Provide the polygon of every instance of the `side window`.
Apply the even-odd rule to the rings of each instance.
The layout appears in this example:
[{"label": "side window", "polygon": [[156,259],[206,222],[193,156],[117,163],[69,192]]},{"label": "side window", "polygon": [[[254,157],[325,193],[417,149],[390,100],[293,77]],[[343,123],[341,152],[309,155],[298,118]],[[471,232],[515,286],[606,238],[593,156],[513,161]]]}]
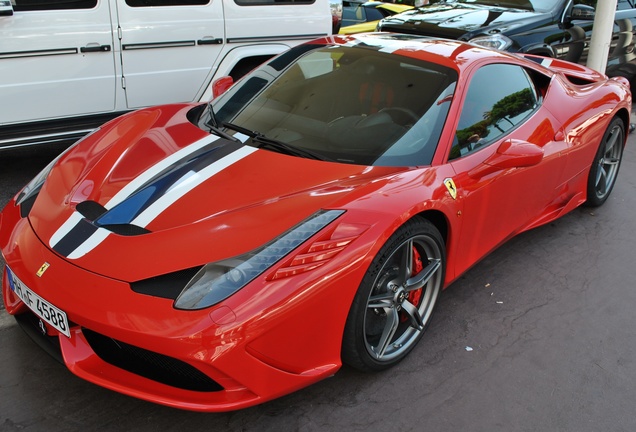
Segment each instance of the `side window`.
[{"label": "side window", "polygon": [[355,6],[351,7],[344,7],[343,9],[342,22],[342,26],[347,26],[357,24],[364,21],[364,8],[361,6]]},{"label": "side window", "polygon": [[379,20],[384,18],[384,14],[379,10],[375,8],[366,8],[366,20],[369,21]]},{"label": "side window", "polygon": [[534,111],[538,104],[537,94],[534,86],[526,71],[521,67],[515,65],[497,64],[484,66],[475,73],[471,80],[463,105],[456,133],[455,141],[451,150],[450,159],[462,156],[487,145],[491,143],[517,126]]},{"label": "side window", "polygon": [[97,0],[12,0],[13,7],[14,11],[19,12],[26,11],[49,10],[72,9],[90,9],[96,7],[97,3]]}]

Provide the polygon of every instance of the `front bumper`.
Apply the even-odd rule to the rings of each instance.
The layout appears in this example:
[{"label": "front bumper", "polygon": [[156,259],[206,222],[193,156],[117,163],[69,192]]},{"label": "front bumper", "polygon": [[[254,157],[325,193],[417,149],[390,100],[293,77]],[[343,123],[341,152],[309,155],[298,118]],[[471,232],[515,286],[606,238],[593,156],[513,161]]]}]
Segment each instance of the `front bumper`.
[{"label": "front bumper", "polygon": [[[67,313],[70,326],[70,337],[66,337],[38,319],[11,290],[6,269],[3,273],[2,288],[6,310],[28,326],[35,326],[34,336],[38,335],[38,326],[46,331],[41,337],[56,350],[58,343],[61,359],[71,372],[95,384],[138,398],[178,408],[200,411],[224,411],[247,407],[284,395],[332,375],[340,368],[339,354],[340,332],[330,335],[329,325],[318,327],[309,310],[323,312],[328,303],[311,305],[305,301],[293,312],[287,313],[279,306],[289,302],[284,297],[274,296],[278,305],[254,304],[244,308],[231,301],[246,301],[234,299],[205,310],[185,311],[173,309],[171,300],[134,293],[128,283],[86,271],[61,258],[40,241],[26,218],[21,218],[17,207],[10,203],[3,212],[0,230],[0,246],[7,265],[31,290]],[[335,329],[342,328],[347,307],[330,324]],[[40,278],[35,274],[45,261],[51,265]],[[258,316],[255,311],[271,310]]]}]

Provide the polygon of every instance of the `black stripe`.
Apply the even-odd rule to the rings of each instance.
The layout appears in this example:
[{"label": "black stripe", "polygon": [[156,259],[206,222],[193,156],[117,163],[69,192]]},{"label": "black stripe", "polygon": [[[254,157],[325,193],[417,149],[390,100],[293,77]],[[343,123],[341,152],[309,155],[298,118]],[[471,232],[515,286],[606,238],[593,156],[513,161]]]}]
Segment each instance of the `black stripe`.
[{"label": "black stripe", "polygon": [[0,126],[0,149],[18,147],[26,145],[40,144],[64,140],[75,141],[101,125],[114,118],[125,113],[125,111],[121,111],[111,113],[85,116],[52,120],[30,122],[21,124],[13,125]]},{"label": "black stripe", "polygon": [[0,59],[22,58],[29,57],[34,57],[56,55],[63,55],[76,54],[80,51],[74,47],[69,48],[61,48],[42,50],[20,51],[0,52]]},{"label": "black stripe", "polygon": [[192,160],[197,158],[201,155],[209,152],[214,149],[215,151],[209,154],[212,160],[208,160],[206,166],[211,164],[234,152],[245,145],[239,142],[235,142],[221,138],[220,138],[181,159],[163,170],[154,176],[132,193],[131,196],[138,191],[142,190],[153,184],[170,173],[175,171],[187,164]]},{"label": "black stripe", "polygon": [[99,229],[84,218],[78,224],[74,227],[59,241],[53,246],[53,250],[61,255],[66,257],[70,254],[83,243],[93,234]]},{"label": "black stripe", "polygon": [[181,159],[165,169],[148,181],[139,187],[121,202],[99,217],[94,222],[96,226],[130,224],[136,217],[165,195],[167,191],[173,187],[176,182],[180,181],[187,172],[199,172],[204,169],[234,152],[244,145],[240,142],[236,142],[220,139],[207,145],[193,153]]},{"label": "black stripe", "polygon": [[229,38],[227,39],[227,43],[234,43],[255,42],[274,41],[297,40],[314,39],[329,36],[323,32],[319,34],[302,34],[298,35],[276,36],[259,36],[251,37]]},{"label": "black stripe", "polygon": [[196,40],[185,40],[183,41],[175,41],[155,42],[145,43],[125,44],[121,46],[125,50],[155,49],[160,48],[168,48],[179,47],[196,46]]}]

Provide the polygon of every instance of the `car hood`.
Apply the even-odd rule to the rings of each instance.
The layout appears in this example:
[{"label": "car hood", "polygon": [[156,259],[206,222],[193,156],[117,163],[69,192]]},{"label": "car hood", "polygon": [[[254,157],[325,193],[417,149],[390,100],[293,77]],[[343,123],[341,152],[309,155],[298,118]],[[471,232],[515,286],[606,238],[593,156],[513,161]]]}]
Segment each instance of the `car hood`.
[{"label": "car hood", "polygon": [[358,197],[378,188],[393,175],[405,168],[371,167],[327,162],[290,156],[233,142],[208,134],[186,120],[187,112],[193,107],[173,106],[148,109],[123,117],[82,142],[62,157],[51,171],[29,215],[31,225],[42,242],[74,264],[103,275],[113,275],[131,281],[239,255],[262,246],[321,209],[346,207],[353,195]]},{"label": "car hood", "polygon": [[536,21],[549,17],[549,14],[519,9],[486,6],[474,4],[443,3],[419,8],[386,18],[381,21],[381,31],[397,31],[453,39],[467,40],[475,35],[492,32],[504,33]]}]

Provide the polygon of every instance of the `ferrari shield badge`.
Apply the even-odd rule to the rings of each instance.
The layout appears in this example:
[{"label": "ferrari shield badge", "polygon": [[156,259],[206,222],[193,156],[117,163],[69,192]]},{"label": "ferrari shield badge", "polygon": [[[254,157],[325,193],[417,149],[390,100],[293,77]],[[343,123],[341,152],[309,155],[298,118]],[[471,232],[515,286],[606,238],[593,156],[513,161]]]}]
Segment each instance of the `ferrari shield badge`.
[{"label": "ferrari shield badge", "polygon": [[49,267],[51,265],[47,262],[44,262],[41,267],[40,267],[36,273],[37,276],[40,277],[44,274]]},{"label": "ferrari shield badge", "polygon": [[457,190],[454,182],[451,178],[447,178],[443,181],[450,195],[453,199],[456,199],[457,195]]}]

